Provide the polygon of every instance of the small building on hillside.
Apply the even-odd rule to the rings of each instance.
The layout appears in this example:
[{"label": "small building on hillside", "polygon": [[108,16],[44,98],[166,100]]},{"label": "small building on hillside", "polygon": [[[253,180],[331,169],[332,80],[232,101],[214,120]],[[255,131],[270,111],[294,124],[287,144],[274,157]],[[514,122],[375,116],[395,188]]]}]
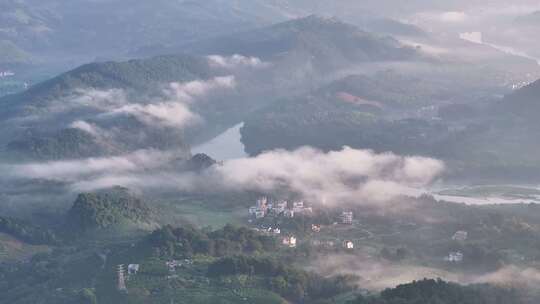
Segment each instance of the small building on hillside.
[{"label": "small building on hillside", "polygon": [[294,218],[295,214],[295,212],[294,211],[290,209],[286,209],[283,213],[283,216],[287,218]]},{"label": "small building on hillside", "polygon": [[250,207],[248,211],[250,216],[257,218],[255,219],[260,219],[265,217],[267,213],[268,209],[268,200],[266,197],[262,197],[257,200],[257,201],[255,206]]},{"label": "small building on hillside", "polygon": [[181,267],[183,263],[177,260],[170,260],[165,263],[169,270],[169,272],[173,273],[175,272],[177,267]]},{"label": "small building on hillside", "polygon": [[277,227],[275,228],[270,227],[266,229],[265,228],[264,232],[269,235],[280,235],[281,233],[281,229]]},{"label": "small building on hillside", "polygon": [[297,201],[293,202],[293,211],[298,212],[302,212],[304,209],[304,202],[302,201]]},{"label": "small building on hillside", "polygon": [[466,231],[458,231],[453,235],[452,240],[457,241],[462,241],[460,242],[467,240],[468,236],[468,232]]},{"label": "small building on hillside", "polygon": [[278,215],[284,212],[287,208],[288,202],[283,200],[281,201],[275,202],[272,207],[272,212],[277,215]]},{"label": "small building on hillside", "polygon": [[282,241],[282,244],[291,248],[295,248],[297,244],[297,240],[295,236],[286,236],[288,237],[284,237]]},{"label": "small building on hillside", "polygon": [[128,267],[128,274],[130,275],[134,275],[138,273],[140,268],[140,265],[138,264],[129,264]]},{"label": "small building on hillside", "polygon": [[464,257],[463,253],[458,251],[456,252],[450,252],[448,256],[446,258],[445,256],[445,261],[455,263],[460,263],[463,261]]},{"label": "small building on hillside", "polygon": [[321,231],[321,227],[320,225],[312,224],[312,227],[311,228],[313,232],[318,233]]},{"label": "small building on hillside", "polygon": [[354,249],[354,243],[352,241],[348,240],[347,240],[343,242],[343,247],[346,249],[350,250]]},{"label": "small building on hillside", "polygon": [[343,211],[340,217],[342,225],[343,224],[347,224],[349,225],[353,223],[353,212],[351,211]]}]

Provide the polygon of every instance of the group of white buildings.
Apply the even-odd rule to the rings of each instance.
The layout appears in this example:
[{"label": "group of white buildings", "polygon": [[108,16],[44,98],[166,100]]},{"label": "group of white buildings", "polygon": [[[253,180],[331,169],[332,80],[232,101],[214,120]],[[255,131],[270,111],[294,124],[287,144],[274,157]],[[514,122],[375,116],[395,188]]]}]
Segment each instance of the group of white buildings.
[{"label": "group of white buildings", "polygon": [[15,76],[15,73],[11,71],[7,70],[4,71],[0,70],[0,78],[5,78]]},{"label": "group of white buildings", "polygon": [[448,262],[455,263],[459,263],[463,262],[464,256],[462,252],[458,251],[454,252],[450,252],[448,256],[445,257],[445,261]]},{"label": "group of white buildings", "polygon": [[279,200],[274,202],[270,202],[267,197],[262,197],[257,200],[256,205],[249,208],[249,215],[257,219],[261,219],[269,215],[279,216],[281,215],[288,218],[294,218],[295,214],[308,214],[313,213],[313,209],[310,207],[306,207],[303,201],[296,201],[292,202],[292,206],[293,207],[289,208],[289,202],[285,200]]}]

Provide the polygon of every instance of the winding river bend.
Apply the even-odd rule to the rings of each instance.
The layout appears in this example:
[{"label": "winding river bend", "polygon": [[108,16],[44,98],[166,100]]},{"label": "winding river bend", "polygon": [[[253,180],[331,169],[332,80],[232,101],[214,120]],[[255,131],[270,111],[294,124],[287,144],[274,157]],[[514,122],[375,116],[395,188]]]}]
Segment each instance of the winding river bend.
[{"label": "winding river bend", "polygon": [[249,156],[245,153],[245,148],[241,140],[240,130],[244,124],[243,122],[227,130],[216,137],[205,143],[192,148],[192,154],[204,153],[215,159],[220,161],[241,158]]}]

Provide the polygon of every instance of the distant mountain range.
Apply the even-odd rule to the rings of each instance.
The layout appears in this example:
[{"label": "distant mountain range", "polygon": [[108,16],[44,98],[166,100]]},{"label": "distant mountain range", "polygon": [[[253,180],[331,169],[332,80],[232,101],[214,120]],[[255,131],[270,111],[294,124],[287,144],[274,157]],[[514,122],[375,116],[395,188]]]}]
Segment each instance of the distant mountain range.
[{"label": "distant mountain range", "polygon": [[357,27],[334,18],[328,18],[312,15],[307,17],[293,20],[256,30],[248,31],[195,43],[184,47],[190,52],[199,53],[235,54],[242,53],[260,57],[266,59],[274,59],[295,52],[311,52],[312,56],[325,56],[327,61],[330,57],[340,56],[336,60],[342,59],[352,61],[368,61],[395,60],[410,59],[416,52],[411,48],[406,48],[394,39],[363,31]]},{"label": "distant mountain range", "polygon": [[[344,11],[323,1],[277,0],[210,0],[202,1],[186,0],[178,1],[158,0],[150,2],[131,0],[116,0],[102,1],[82,0],[75,2],[63,0],[40,1],[36,0],[4,0],[0,5],[0,51],[0,63],[21,63],[21,54],[25,54],[23,63],[43,63],[50,64],[54,62],[70,63],[88,61],[103,58],[124,58],[131,55],[164,55],[163,51],[203,39],[254,29],[275,23],[316,13],[332,15],[343,15]],[[356,17],[346,19],[367,30],[396,35],[419,35],[423,32],[416,27],[371,14],[351,2],[346,5],[354,7]],[[10,53],[6,52],[6,45],[10,45]]]},{"label": "distant mountain range", "polygon": [[167,44],[176,41],[186,41],[223,34],[269,23],[283,18],[279,11],[261,1],[225,1],[219,0],[197,1],[173,1],[159,0],[150,2],[131,0],[96,1],[84,0],[75,2],[62,0],[43,1],[29,0],[5,0],[0,5],[0,39],[10,41],[21,49],[34,54],[37,59],[46,58],[53,61],[54,55],[63,54],[70,57],[83,56],[94,58],[98,56],[114,56],[145,45]]},{"label": "distant mountain range", "polygon": [[[238,73],[230,68],[214,66],[207,57],[194,54],[218,54],[225,56],[240,54],[257,57],[269,67],[262,70],[255,69],[238,74],[242,95],[219,97],[227,100],[227,107],[222,106],[223,102],[193,104],[194,111],[205,120],[205,127],[211,133],[219,132],[241,121],[253,111],[272,100],[259,97],[276,90],[287,92],[285,85],[302,87],[306,81],[325,77],[329,74],[354,64],[365,62],[382,62],[418,59],[416,51],[389,37],[382,37],[362,31],[351,25],[333,19],[312,16],[259,29],[195,43],[184,49],[195,55],[174,55],[122,62],[108,62],[87,64],[32,87],[23,93],[0,98],[3,107],[0,113],[6,124],[3,141],[8,147],[7,152],[14,155],[45,159],[84,157],[113,153],[140,148],[182,145],[182,138],[187,135],[193,139],[195,135],[187,131],[168,133],[161,129],[150,128],[135,117],[129,115],[106,124],[96,120],[96,106],[85,102],[81,108],[79,95],[92,93],[107,94],[121,90],[116,99],[125,98],[128,103],[143,105],[162,95],[164,87],[173,82],[180,83],[198,80],[203,81]],[[116,135],[98,138],[86,130],[71,128],[70,124],[81,119],[101,127],[118,131]]]}]

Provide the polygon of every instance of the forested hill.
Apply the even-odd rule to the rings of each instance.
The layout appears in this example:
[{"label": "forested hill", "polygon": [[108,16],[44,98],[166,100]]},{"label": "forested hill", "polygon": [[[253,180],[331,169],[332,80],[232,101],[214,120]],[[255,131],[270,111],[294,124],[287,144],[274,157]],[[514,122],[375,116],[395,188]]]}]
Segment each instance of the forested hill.
[{"label": "forested hill", "polygon": [[418,55],[414,49],[401,44],[396,40],[388,36],[382,36],[364,31],[353,25],[346,23],[334,18],[327,18],[314,15],[303,18],[296,19],[270,26],[194,43],[185,46],[184,50],[196,53],[205,53],[232,54],[239,53],[257,56],[267,59],[281,59],[302,53],[311,55],[307,59],[315,59],[321,67],[327,66],[331,63],[349,62],[349,64],[366,61],[405,60],[416,58]]},{"label": "forested hill", "polygon": [[[7,157],[13,157],[17,159],[56,159],[94,157],[129,152],[139,149],[172,147],[187,150],[185,137],[174,128],[161,128],[143,122],[132,115],[125,115],[112,119],[103,114],[103,103],[125,105],[133,105],[141,107],[153,98],[160,98],[164,93],[164,87],[173,82],[187,82],[197,80],[206,80],[219,73],[212,71],[205,57],[185,55],[176,55],[121,62],[90,63],[36,85],[21,93],[0,98],[0,123],[4,132],[0,138],[0,144],[7,153]],[[73,122],[84,121],[109,131],[107,135],[72,127]]]},{"label": "forested hill", "polygon": [[20,94],[6,96],[0,99],[0,103],[5,104],[24,102],[24,107],[70,94],[76,89],[92,88],[97,89],[119,89],[148,90],[155,87],[156,85],[175,81],[180,82],[209,77],[211,73],[206,59],[202,57],[186,55],[174,55],[169,56],[160,56],[147,59],[133,60],[122,62],[114,62],[92,63],[84,65],[39,84]]},{"label": "forested hill", "polygon": [[32,225],[32,224],[19,219],[4,217],[0,216],[0,232],[8,234],[18,239],[30,244],[39,245],[48,244],[46,245],[57,244],[61,241],[60,240],[53,231],[40,227]]},{"label": "forested hill", "polygon": [[151,227],[157,226],[155,222],[155,211],[150,208],[142,199],[132,194],[128,189],[117,187],[115,188],[95,193],[86,193],[80,194],[69,211],[66,219],[68,227],[76,231],[83,232],[98,229],[117,228],[124,224],[130,224]]},{"label": "forested hill", "polygon": [[371,297],[365,297],[361,296],[348,304],[511,304],[523,304],[528,303],[525,299],[521,299],[515,291],[486,285],[479,285],[463,286],[438,280],[428,280],[424,280],[398,286],[395,288],[385,290],[379,296]]}]

